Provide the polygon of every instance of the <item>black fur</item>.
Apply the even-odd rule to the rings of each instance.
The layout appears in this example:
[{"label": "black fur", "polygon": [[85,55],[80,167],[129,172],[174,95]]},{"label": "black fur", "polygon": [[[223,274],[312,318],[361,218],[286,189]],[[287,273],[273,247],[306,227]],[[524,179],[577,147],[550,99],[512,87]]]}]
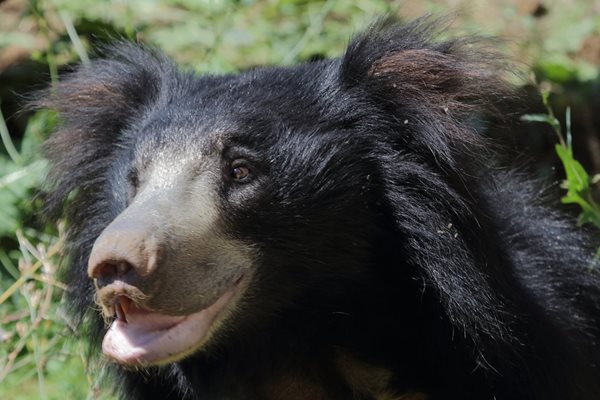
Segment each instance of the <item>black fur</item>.
[{"label": "black fur", "polygon": [[206,350],[170,366],[136,372],[113,367],[112,379],[124,398],[257,399],[265,397],[261,384],[289,373],[321,387],[330,399],[371,398],[352,392],[331,361],[340,350],[369,365],[393,372],[389,393],[422,392],[430,399],[600,399],[600,276],[592,264],[593,244],[580,229],[541,203],[539,189],[517,175],[494,166],[494,150],[475,129],[483,112],[507,94],[499,65],[477,40],[436,40],[436,21],[422,19],[403,26],[384,20],[353,40],[343,57],[285,68],[269,67],[234,75],[198,77],[180,70],[158,53],[125,43],[109,49],[106,56],[76,70],[38,104],[58,110],[64,123],[45,145],[52,166],[47,211],[53,219],[66,215],[70,229],[68,278],[71,309],[81,327],[88,326],[91,343],[97,345],[105,328],[93,305],[93,287],[85,271],[92,244],[101,231],[127,205],[127,171],[134,159],[152,159],[155,149],[175,149],[218,130],[230,132],[228,141],[251,149],[261,163],[262,179],[243,193],[220,192],[230,234],[253,243],[259,251],[258,274],[237,313]]}]

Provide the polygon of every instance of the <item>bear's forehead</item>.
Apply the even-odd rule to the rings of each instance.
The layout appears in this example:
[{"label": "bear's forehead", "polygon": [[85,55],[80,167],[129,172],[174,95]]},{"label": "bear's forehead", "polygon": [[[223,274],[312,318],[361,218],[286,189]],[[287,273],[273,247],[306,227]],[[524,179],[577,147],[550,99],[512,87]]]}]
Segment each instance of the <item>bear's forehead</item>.
[{"label": "bear's forehead", "polygon": [[[195,77],[191,80],[187,79],[162,89],[155,102],[131,130],[130,137],[142,147],[166,147],[186,143],[190,146],[210,150],[226,146],[229,141],[251,144],[258,140],[266,140],[288,128],[299,132],[312,131],[314,126],[327,122],[330,109],[327,105],[333,92],[332,85],[323,74],[323,70],[311,65],[300,68],[266,68],[239,74],[217,77]],[[307,74],[312,76],[312,84],[306,85]],[[310,75],[313,70],[320,73]]]},{"label": "bear's forehead", "polygon": [[[319,97],[324,85],[330,82],[323,70],[316,65],[309,64],[293,67],[266,67],[244,72],[222,76],[211,76],[195,75],[191,81],[185,80],[178,83],[183,86],[177,89],[175,93],[180,93],[184,101],[201,102],[203,106],[219,109],[231,109],[236,110],[241,106],[245,112],[248,107],[258,108],[262,106],[269,106],[274,110],[280,107],[278,102],[288,103],[293,101],[302,104],[308,104],[315,101],[315,96]],[[168,88],[165,90],[172,90],[175,88]],[[172,96],[169,100],[176,100]]]}]

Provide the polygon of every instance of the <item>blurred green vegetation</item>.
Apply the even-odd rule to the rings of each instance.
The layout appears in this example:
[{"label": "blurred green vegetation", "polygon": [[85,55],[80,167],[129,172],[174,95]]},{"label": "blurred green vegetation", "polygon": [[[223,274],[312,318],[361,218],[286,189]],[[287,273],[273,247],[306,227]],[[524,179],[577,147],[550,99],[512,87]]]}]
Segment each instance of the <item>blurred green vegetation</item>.
[{"label": "blurred green vegetation", "polygon": [[[460,32],[480,32],[505,38],[504,47],[541,82],[551,88],[545,104],[556,102],[561,110],[573,103],[574,123],[581,122],[581,136],[575,128],[572,141],[592,149],[582,154],[589,172],[574,158],[571,142],[557,148],[566,169],[566,199],[583,207],[581,222],[599,223],[600,213],[593,195],[598,179],[592,172],[600,170],[600,142],[597,128],[600,49],[600,6],[597,2],[577,0],[536,1],[532,0],[452,0],[402,1],[364,0],[353,2],[342,0],[164,0],[5,0],[0,2],[0,167],[0,399],[60,399],[111,398],[110,394],[98,386],[98,371],[84,362],[85,344],[78,340],[60,306],[64,286],[56,277],[57,265],[61,262],[62,226],[46,226],[37,219],[41,204],[37,191],[42,183],[46,165],[40,154],[40,145],[54,127],[56,116],[50,112],[19,112],[23,96],[58,79],[60,71],[70,64],[88,61],[94,47],[115,37],[141,41],[159,47],[178,62],[200,72],[220,73],[241,70],[264,64],[292,64],[306,60],[339,55],[352,35],[378,16],[390,13],[409,19],[426,13],[455,14],[454,27]],[[528,119],[549,122],[555,130],[561,123],[538,102],[537,115]],[[552,138],[547,130],[538,135]]]},{"label": "blurred green vegetation", "polygon": [[[574,158],[572,141],[573,139],[571,127],[572,125],[570,108],[567,108],[565,121],[566,131],[564,134],[560,122],[555,116],[549,101],[550,90],[542,91],[542,101],[546,110],[546,114],[526,114],[522,116],[522,120],[529,122],[542,122],[551,126],[557,137],[558,142],[555,146],[556,153],[560,159],[564,171],[565,177],[562,186],[567,192],[560,200],[565,204],[574,204],[580,207],[580,211],[578,221],[581,225],[589,223],[600,229],[600,203],[593,197],[592,187],[600,181],[600,175],[596,175],[591,177],[580,162]],[[597,254],[600,256],[600,247]]]}]

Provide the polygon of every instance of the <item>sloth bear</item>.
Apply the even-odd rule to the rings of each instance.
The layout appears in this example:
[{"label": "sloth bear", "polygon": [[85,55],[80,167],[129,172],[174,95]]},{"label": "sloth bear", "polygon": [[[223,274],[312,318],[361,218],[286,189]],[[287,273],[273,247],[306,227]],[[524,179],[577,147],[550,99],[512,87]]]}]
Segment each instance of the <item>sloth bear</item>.
[{"label": "sloth bear", "polygon": [[124,42],[110,47],[95,62],[79,67],[37,101],[37,106],[57,110],[63,123],[44,145],[51,167],[46,208],[51,219],[66,218],[69,227],[67,276],[71,312],[110,372],[110,379],[120,396],[127,399],[273,400],[600,399],[600,276],[593,264],[594,241],[560,214],[540,203],[540,189],[516,173],[497,167],[494,148],[480,132],[484,114],[510,94],[501,61],[476,38],[441,39],[435,20],[427,19],[401,24],[385,19],[354,39],[341,57],[286,67],[257,68],[239,74],[198,76],[181,70],[157,51]]}]

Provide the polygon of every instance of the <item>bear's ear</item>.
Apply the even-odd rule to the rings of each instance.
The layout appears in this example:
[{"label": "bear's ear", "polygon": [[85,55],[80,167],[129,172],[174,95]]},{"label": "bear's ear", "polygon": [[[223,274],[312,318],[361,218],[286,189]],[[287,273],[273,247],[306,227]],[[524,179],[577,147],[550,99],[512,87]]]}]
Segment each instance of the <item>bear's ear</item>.
[{"label": "bear's ear", "polygon": [[139,120],[156,101],[167,78],[175,68],[166,58],[142,47],[122,42],[104,49],[100,57],[87,65],[82,65],[66,75],[56,86],[41,92],[30,105],[33,108],[43,108],[57,111],[59,119],[59,127],[44,144],[44,152],[51,164],[47,182],[51,190],[46,202],[49,215],[60,214],[63,202],[72,191],[78,188],[84,190],[98,186],[117,142],[122,134],[134,121]]},{"label": "bear's ear", "polygon": [[510,342],[512,319],[507,301],[499,296],[498,283],[491,278],[505,273],[498,270],[492,239],[493,226],[486,230],[486,214],[477,212],[484,204],[478,197],[478,189],[470,183],[476,179],[475,161],[490,162],[482,156],[465,157],[483,144],[473,123],[486,109],[509,94],[502,64],[474,38],[436,41],[436,29],[443,23],[439,20],[424,18],[405,25],[388,20],[381,21],[351,43],[339,66],[341,83],[346,90],[357,92],[374,111],[381,127],[377,133],[386,137],[380,150],[380,171],[383,201],[399,234],[398,245],[402,250],[402,262],[410,266],[414,276],[441,306],[452,326],[469,338],[481,349],[488,343]]},{"label": "bear's ear", "polygon": [[490,39],[472,37],[444,40],[439,40],[445,33],[448,20],[425,17],[403,25],[389,18],[381,20],[351,42],[340,63],[339,76],[342,86],[348,90],[359,90],[393,119],[405,125],[401,130],[412,133],[412,139],[424,149],[435,153],[433,157],[453,166],[452,150],[464,151],[463,145],[471,145],[477,141],[473,122],[481,116],[481,112],[495,111],[498,103],[513,96],[507,81],[507,68],[503,58],[494,48]]},{"label": "bear's ear", "polygon": [[392,149],[381,149],[377,175],[381,175],[381,204],[385,204],[386,221],[394,225],[396,242],[399,255],[395,265],[390,265],[392,274],[407,274],[417,283],[420,300],[427,298],[439,306],[454,329],[474,344],[477,351],[484,351],[489,344],[501,346],[514,340],[512,330],[515,322],[509,299],[503,298],[501,293],[511,293],[511,288],[506,285],[508,272],[498,263],[503,255],[499,253],[494,225],[480,208],[485,207],[485,199],[479,199],[476,188],[466,189],[412,157],[404,157]]}]

